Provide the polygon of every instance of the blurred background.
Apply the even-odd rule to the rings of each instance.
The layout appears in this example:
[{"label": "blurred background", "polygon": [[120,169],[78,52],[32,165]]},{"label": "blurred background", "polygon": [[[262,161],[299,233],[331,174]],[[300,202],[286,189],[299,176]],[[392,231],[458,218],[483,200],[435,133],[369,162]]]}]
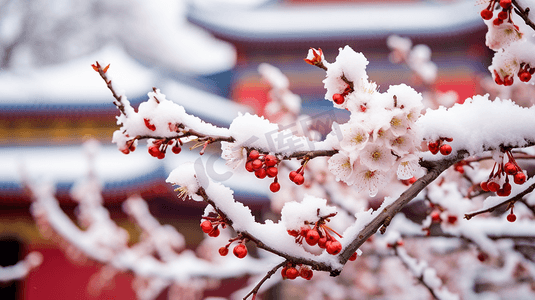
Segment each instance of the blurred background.
[{"label": "blurred background", "polygon": [[[31,200],[21,185],[21,169],[34,181],[52,181],[63,209],[72,216],[76,206],[70,195],[71,186],[86,174],[88,166],[80,145],[91,138],[103,144],[96,162],[96,172],[102,182],[105,205],[117,223],[128,230],[135,241],[136,231],[119,206],[129,195],[140,194],[149,204],[150,211],[163,223],[171,224],[185,235],[188,248],[194,249],[203,236],[198,226],[203,204],[178,201],[171,187],[165,183],[165,177],[181,162],[198,159],[196,150],[158,160],[147,155],[144,145],[126,157],[111,142],[112,133],[118,129],[115,118],[118,114],[109,90],[90,66],[98,60],[102,65],[111,64],[109,71],[115,85],[124,90],[134,107],[146,99],[146,93],[157,87],[170,99],[184,106],[186,111],[218,126],[228,126],[239,111],[262,114],[268,98],[269,85],[263,81],[256,68],[262,63],[269,63],[281,69],[289,78],[291,90],[302,97],[302,112],[310,115],[333,110],[331,102],[324,100],[323,71],[302,61],[310,47],[323,49],[327,61],[334,61],[340,47],[347,45],[369,58],[368,75],[384,91],[392,84],[406,83],[423,92],[429,89],[445,92],[453,90],[461,100],[480,92],[481,76],[487,76],[491,53],[484,45],[485,26],[478,14],[480,9],[473,1],[453,0],[330,1],[282,0],[163,0],[149,1],[102,0],[0,0],[0,252],[0,266],[13,265],[31,251],[40,251],[44,257],[44,263],[22,280],[1,283],[0,299],[86,299],[86,285],[99,268],[98,264],[81,264],[66,258],[61,243],[42,238],[29,211]],[[393,34],[411,38],[414,44],[427,44],[432,50],[432,60],[438,67],[437,78],[431,87],[417,78],[406,65],[391,63],[386,39]],[[250,185],[230,176],[224,183],[234,189],[238,199],[250,206],[257,215],[269,209],[266,187],[253,180]],[[134,299],[130,273],[116,276],[114,287],[91,299]],[[204,295],[229,296],[223,287]],[[216,160],[217,173],[225,173],[221,162]],[[207,165],[211,156],[205,156],[202,161]]]}]

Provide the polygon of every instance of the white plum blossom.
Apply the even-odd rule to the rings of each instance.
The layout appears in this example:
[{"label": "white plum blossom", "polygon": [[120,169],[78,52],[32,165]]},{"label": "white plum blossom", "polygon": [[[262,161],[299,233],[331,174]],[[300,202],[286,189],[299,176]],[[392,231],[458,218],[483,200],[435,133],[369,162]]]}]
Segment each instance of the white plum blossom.
[{"label": "white plum blossom", "polygon": [[412,178],[415,175],[416,171],[420,169],[419,161],[419,157],[413,154],[404,157],[404,158],[400,159],[397,171],[397,174],[398,178],[404,180]]},{"label": "white plum blossom", "polygon": [[235,169],[245,164],[247,157],[247,150],[245,147],[238,145],[234,143],[224,142],[224,140],[221,144],[222,154],[221,152],[221,157],[226,160],[226,164],[233,169]]},{"label": "white plum blossom", "polygon": [[349,185],[353,184],[354,179],[352,176],[353,170],[351,158],[347,155],[346,155],[344,151],[340,151],[340,152],[334,155],[328,160],[328,164],[329,170],[335,176],[337,181],[343,181]]},{"label": "white plum blossom", "polygon": [[350,121],[344,124],[340,125],[340,129],[343,135],[343,139],[340,143],[340,147],[344,150],[349,152],[357,150],[361,150],[366,144],[368,140],[369,136],[369,131],[370,129],[366,127],[365,123],[361,122],[354,122]]},{"label": "white plum blossom", "polygon": [[[384,93],[379,92],[375,83],[369,81],[366,72],[367,61],[361,53],[355,52],[347,46],[341,49],[336,61],[329,66],[324,84],[327,91],[325,98],[334,102],[335,107],[349,110],[351,114],[349,122],[339,126],[342,137],[339,141],[339,146],[335,147],[341,151],[329,159],[329,169],[335,176],[337,180],[343,181],[349,185],[356,185],[359,190],[366,190],[371,194],[375,195],[389,177],[385,174],[400,174],[403,179],[414,174],[415,167],[408,162],[413,162],[413,157],[404,159],[408,155],[417,154],[421,139],[416,123],[421,114],[422,106],[422,96],[412,88],[404,84],[392,86]],[[413,60],[424,61],[430,57],[430,53],[424,51],[429,48],[418,47]],[[400,172],[398,172],[400,162],[404,162]]]},{"label": "white plum blossom", "polygon": [[379,191],[382,188],[388,183],[387,178],[388,178],[387,173],[382,171],[376,170],[370,170],[364,167],[361,167],[354,171],[355,184],[354,182],[355,186],[359,191],[366,191],[369,193],[370,197],[374,197]]},{"label": "white plum blossom", "polygon": [[371,170],[387,171],[392,167],[396,160],[396,158],[391,152],[389,148],[385,147],[381,144],[377,144],[373,143],[368,145],[361,151],[359,156],[361,164],[367,167]]}]

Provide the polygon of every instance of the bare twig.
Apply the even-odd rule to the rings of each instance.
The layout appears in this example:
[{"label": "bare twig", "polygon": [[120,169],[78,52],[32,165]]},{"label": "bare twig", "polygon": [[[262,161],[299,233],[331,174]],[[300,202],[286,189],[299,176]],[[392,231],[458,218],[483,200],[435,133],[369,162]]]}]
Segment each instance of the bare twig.
[{"label": "bare twig", "polygon": [[520,6],[516,0],[512,0],[512,4],[514,5],[514,11],[524,20],[525,24],[529,26],[534,30],[535,30],[535,24],[529,19],[529,15],[530,9],[531,8],[527,7],[524,9]]},{"label": "bare twig", "polygon": [[101,77],[105,82],[108,88],[111,92],[113,96],[116,100],[115,99],[114,103],[118,109],[119,109],[122,114],[128,117],[126,113],[125,106],[122,99],[123,96],[116,93],[115,89],[114,89],[111,81],[108,77],[106,73],[109,66],[109,65],[103,68],[99,63],[98,60],[93,66],[94,70],[98,72]]},{"label": "bare twig", "polygon": [[267,273],[262,279],[243,299],[244,300],[246,300],[249,296],[257,294],[260,288],[266,280],[270,278],[278,269],[282,267],[288,263],[288,261],[283,261],[274,267],[269,271]]}]

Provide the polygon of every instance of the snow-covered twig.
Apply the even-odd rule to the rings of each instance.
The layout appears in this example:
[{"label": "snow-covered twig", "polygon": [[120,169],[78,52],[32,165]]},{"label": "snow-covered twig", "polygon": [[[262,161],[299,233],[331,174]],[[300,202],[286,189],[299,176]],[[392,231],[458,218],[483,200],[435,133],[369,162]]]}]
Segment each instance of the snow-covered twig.
[{"label": "snow-covered twig", "polygon": [[400,246],[394,245],[393,247],[395,255],[400,258],[402,262],[409,270],[419,282],[429,290],[434,299],[441,300],[448,300],[459,299],[459,296],[448,291],[443,285],[442,281],[437,277],[435,269],[429,267],[426,261],[422,261],[418,262],[417,260],[409,256],[404,248]]},{"label": "snow-covered twig", "polygon": [[37,252],[30,252],[24,259],[11,266],[0,266],[0,282],[8,282],[14,280],[20,280],[26,277],[31,271],[39,266],[43,262],[43,257],[41,253]]}]

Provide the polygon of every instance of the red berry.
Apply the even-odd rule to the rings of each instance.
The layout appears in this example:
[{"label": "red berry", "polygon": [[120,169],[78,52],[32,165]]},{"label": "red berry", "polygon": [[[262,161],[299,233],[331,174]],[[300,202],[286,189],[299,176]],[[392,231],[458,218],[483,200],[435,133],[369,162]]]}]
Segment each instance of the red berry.
[{"label": "red berry", "polygon": [[357,252],[353,253],[351,257],[350,256],[349,261],[355,261],[356,260],[358,255],[357,256]]},{"label": "red berry", "polygon": [[443,155],[448,155],[452,152],[452,148],[451,146],[447,144],[442,144],[444,145],[440,146],[440,153]]},{"label": "red berry", "polygon": [[263,164],[263,163],[260,159],[256,159],[252,161],[252,166],[253,170],[257,170],[262,168]]},{"label": "red berry", "polygon": [[292,236],[294,237],[298,237],[299,236],[299,232],[296,230],[287,230],[287,233]]},{"label": "red berry", "polygon": [[158,157],[159,156],[161,152],[159,148],[159,145],[154,144],[150,146],[149,145],[148,150],[149,154],[154,157]]},{"label": "red berry", "polygon": [[337,105],[341,105],[345,100],[343,95],[337,93],[333,95],[333,99],[334,103],[339,104]]},{"label": "red berry", "polygon": [[310,227],[306,226],[301,226],[300,231],[300,235],[306,238],[307,235],[310,230],[311,230]]},{"label": "red berry", "polygon": [[493,181],[487,183],[488,190],[492,192],[496,192],[500,189],[500,185],[497,183]]},{"label": "red berry", "polygon": [[223,247],[219,248],[219,254],[222,256],[226,256],[228,254],[229,250],[227,247]]},{"label": "red berry", "polygon": [[515,222],[517,218],[515,214],[513,213],[511,213],[507,215],[507,221],[511,222]]},{"label": "red berry", "polygon": [[250,172],[253,172],[254,171],[252,163],[252,161],[248,161],[245,165],[245,169]]},{"label": "red berry", "polygon": [[155,125],[151,124],[149,119],[144,118],[144,122],[146,127],[150,130],[153,131],[157,130],[156,129]]},{"label": "red berry", "polygon": [[517,172],[514,176],[514,180],[515,184],[521,185],[522,184],[526,181],[526,175],[522,172]]},{"label": "red berry", "polygon": [[480,186],[483,191],[489,191],[488,187],[488,183],[485,181],[483,182],[482,183],[481,181]]},{"label": "red berry", "polygon": [[499,2],[500,6],[504,9],[509,9],[511,7],[512,3],[512,1],[510,0],[500,0]]},{"label": "red berry", "polygon": [[248,251],[247,250],[246,246],[242,244],[238,244],[238,245],[234,247],[233,252],[233,253],[236,257],[240,258],[240,259],[245,257],[246,256]]},{"label": "red berry", "polygon": [[267,176],[271,178],[276,177],[278,173],[278,168],[276,167],[268,167],[266,170]]},{"label": "red berry", "polygon": [[487,9],[483,9],[485,10],[482,10],[480,14],[481,14],[481,17],[485,20],[490,20],[493,16],[493,12]]},{"label": "red berry", "polygon": [[456,217],[458,216],[449,215],[448,218],[448,223],[453,224],[455,224],[456,223],[458,218]]},{"label": "red berry", "polygon": [[121,148],[120,151],[124,154],[129,154],[130,153],[130,149],[128,148]]},{"label": "red berry", "polygon": [[270,187],[271,192],[275,193],[279,191],[280,189],[280,184],[277,182],[273,182],[271,183],[269,189]]},{"label": "red berry", "polygon": [[309,245],[313,246],[317,244],[319,239],[320,239],[320,236],[317,230],[309,230],[306,236],[306,241]]},{"label": "red berry", "polygon": [[512,188],[511,184],[508,182],[504,183],[504,184],[502,188],[503,189],[506,191],[509,191],[510,192]]},{"label": "red berry", "polygon": [[498,13],[498,18],[502,20],[506,20],[508,17],[508,12],[506,11],[502,11]]},{"label": "red berry", "polygon": [[296,171],[292,171],[289,173],[289,177],[292,182],[294,181],[295,177],[298,173]]},{"label": "red berry", "polygon": [[258,151],[253,149],[253,150],[250,151],[248,156],[250,160],[254,160],[259,158],[260,154]]},{"label": "red berry", "polygon": [[286,272],[288,268],[289,267],[284,266],[286,267],[283,267],[281,271],[281,275],[283,278],[284,279],[288,278],[287,277]]},{"label": "red berry", "polygon": [[264,158],[265,165],[271,167],[276,165],[278,161],[276,157],[272,155],[266,155],[265,160]]},{"label": "red berry", "polygon": [[500,188],[502,189],[499,189],[496,193],[498,196],[503,197],[509,196],[511,194],[511,190],[505,190],[504,188]]},{"label": "red berry", "polygon": [[312,270],[308,268],[302,267],[300,271],[300,276],[305,279],[308,280],[310,280],[313,276],[313,272]]},{"label": "red berry", "polygon": [[211,237],[215,237],[219,236],[220,232],[220,231],[216,226],[215,228],[207,234]]},{"label": "red berry", "polygon": [[518,172],[517,168],[513,163],[509,162],[507,162],[504,166],[503,168],[506,174],[510,175],[514,175],[515,174]]},{"label": "red berry", "polygon": [[433,222],[438,223],[442,221],[441,216],[440,218],[440,213],[437,211],[436,211],[431,214],[432,223]]},{"label": "red berry", "polygon": [[297,173],[294,178],[293,181],[294,183],[298,185],[302,185],[304,182],[304,176],[301,174]]},{"label": "red berry", "polygon": [[497,18],[493,20],[493,24],[496,26],[498,26],[502,24],[503,24],[503,20],[498,18]]},{"label": "red berry", "polygon": [[328,241],[326,244],[326,249],[329,254],[334,255],[338,254],[342,250],[342,246],[340,242],[335,240],[333,241]]},{"label": "red berry", "polygon": [[486,253],[482,252],[480,252],[477,257],[479,261],[483,262],[487,260],[488,259],[488,255]]},{"label": "red berry", "polygon": [[176,145],[171,148],[173,149],[171,149],[174,154],[179,154],[181,151],[181,147],[177,145]]},{"label": "red berry", "polygon": [[327,240],[327,238],[325,237],[321,237],[318,241],[318,243],[317,243],[320,248],[326,248]]},{"label": "red berry", "polygon": [[532,76],[531,75],[529,72],[524,71],[524,72],[519,73],[519,79],[523,82],[528,82],[530,81]]},{"label": "red berry", "polygon": [[287,278],[292,280],[298,277],[299,273],[296,268],[292,267],[289,268],[288,267],[285,273]]},{"label": "red berry", "polygon": [[261,179],[265,178],[267,174],[265,169],[264,168],[260,168],[255,171],[255,176],[260,179]]},{"label": "red berry", "polygon": [[504,86],[511,86],[514,82],[514,78],[511,76],[506,76],[504,79]]},{"label": "red berry", "polygon": [[430,142],[429,144],[428,142],[428,147],[429,151],[433,154],[437,154],[439,151],[439,144],[436,142]]},{"label": "red berry", "polygon": [[158,154],[157,158],[160,159],[166,158],[165,157],[165,152],[162,152],[158,153]]},{"label": "red berry", "polygon": [[201,228],[204,233],[208,233],[212,231],[213,229],[212,223],[208,220],[204,220],[200,225]]}]

